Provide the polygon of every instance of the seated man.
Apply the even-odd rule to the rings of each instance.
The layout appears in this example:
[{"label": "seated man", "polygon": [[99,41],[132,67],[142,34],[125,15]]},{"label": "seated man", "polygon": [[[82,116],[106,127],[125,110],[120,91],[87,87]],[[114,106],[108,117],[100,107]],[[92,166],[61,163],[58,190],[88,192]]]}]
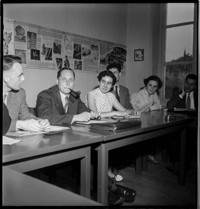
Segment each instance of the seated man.
[{"label": "seated man", "polygon": [[[167,107],[169,110],[173,110],[175,108],[186,108],[189,110],[197,110],[198,95],[197,88],[197,76],[193,74],[188,74],[185,80],[184,86],[182,90],[175,93],[172,97],[167,103]],[[197,135],[196,124],[192,126],[188,126],[187,131],[187,146],[186,165],[189,169],[189,167],[193,158],[196,159],[197,149],[196,150],[197,144]],[[177,155],[179,146],[180,145],[176,145],[177,141],[172,139],[170,146],[170,152],[169,154],[171,165],[166,168],[174,174],[178,174],[179,166],[179,156]]]},{"label": "seated man", "polygon": [[50,124],[55,125],[68,125],[68,126],[77,121],[81,121],[83,122],[88,121],[92,118],[96,116],[96,113],[92,112],[81,100],[80,98],[76,98],[70,94],[72,88],[74,88],[75,80],[75,74],[73,70],[69,68],[64,67],[59,70],[57,74],[57,85],[50,88],[39,93],[37,100],[36,111],[37,109],[37,115],[42,118],[49,120]]},{"label": "seated man", "polygon": [[185,80],[184,86],[182,90],[175,93],[172,97],[167,103],[167,107],[168,109],[181,108],[186,108],[194,110],[197,110],[197,102],[198,98],[197,87],[197,76],[193,74],[188,74]]},{"label": "seated man", "polygon": [[23,130],[35,132],[49,130],[50,126],[48,120],[43,120],[36,117],[30,113],[26,102],[26,97],[24,89],[21,88],[21,83],[23,82],[24,78],[22,66],[20,57],[15,56],[11,55],[5,55],[3,58],[3,101],[7,108],[11,119],[11,123],[8,131],[12,131]]}]

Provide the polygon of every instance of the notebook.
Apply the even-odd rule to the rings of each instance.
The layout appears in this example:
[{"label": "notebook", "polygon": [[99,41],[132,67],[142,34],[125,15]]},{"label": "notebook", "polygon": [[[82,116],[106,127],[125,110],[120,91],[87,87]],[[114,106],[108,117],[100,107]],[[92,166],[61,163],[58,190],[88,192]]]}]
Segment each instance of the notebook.
[{"label": "notebook", "polygon": [[130,121],[118,121],[114,123],[109,123],[93,124],[95,123],[91,124],[90,125],[90,129],[96,129],[106,131],[117,131],[129,128],[133,128],[134,127],[139,126],[141,125],[141,121],[139,120],[132,120]]}]

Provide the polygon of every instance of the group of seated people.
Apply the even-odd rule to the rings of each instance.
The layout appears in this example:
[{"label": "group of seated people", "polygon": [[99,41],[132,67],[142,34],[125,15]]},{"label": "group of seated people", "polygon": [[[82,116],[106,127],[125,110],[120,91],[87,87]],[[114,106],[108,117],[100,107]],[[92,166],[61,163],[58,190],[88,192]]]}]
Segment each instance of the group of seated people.
[{"label": "group of seated people", "polygon": [[[39,93],[37,97],[36,108],[36,116],[30,113],[27,105],[25,92],[21,85],[24,79],[23,71],[20,58],[13,55],[5,55],[3,58],[3,105],[5,115],[3,124],[3,135],[8,131],[26,130],[34,132],[43,131],[47,131],[50,129],[50,125],[62,125],[69,126],[78,121],[86,122],[93,118],[102,117],[123,116],[127,117],[132,114],[137,114],[146,111],[160,110],[163,108],[160,102],[158,91],[162,86],[162,82],[158,76],[152,75],[145,79],[144,80],[144,86],[137,93],[133,93],[131,98],[127,87],[120,85],[121,65],[117,63],[112,63],[107,66],[107,69],[99,73],[97,77],[98,81],[98,86],[94,89],[88,92],[86,102],[81,101],[80,97],[75,97],[69,92],[73,91],[75,83],[75,73],[72,69],[64,67],[60,69],[57,73],[56,85],[53,86]],[[192,74],[191,74],[186,77],[184,88],[170,99],[167,104],[167,108],[182,107],[186,107],[186,102],[189,92],[190,102],[190,109],[197,109],[197,76]],[[118,174],[113,172],[113,168],[109,168],[109,177],[113,180],[120,181],[124,178]]]}]

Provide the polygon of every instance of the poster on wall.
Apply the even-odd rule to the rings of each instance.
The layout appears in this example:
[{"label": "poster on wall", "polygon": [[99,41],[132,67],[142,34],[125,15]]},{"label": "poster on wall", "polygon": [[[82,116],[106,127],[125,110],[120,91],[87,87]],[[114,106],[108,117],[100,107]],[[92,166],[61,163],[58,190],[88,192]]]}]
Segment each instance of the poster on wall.
[{"label": "poster on wall", "polygon": [[3,26],[4,24],[3,39],[3,55],[14,54],[14,20],[5,18],[4,21]]},{"label": "poster on wall", "polygon": [[119,46],[115,45],[107,44],[107,42],[103,43],[103,41],[100,45],[100,67],[101,71],[106,69],[106,66],[110,63],[118,63],[120,64],[122,68],[122,72],[125,71],[126,53],[126,51],[125,46]]},{"label": "poster on wall", "polygon": [[113,43],[99,40],[79,35],[47,28],[27,23],[12,20],[5,22],[4,33],[4,48],[5,54],[9,53],[14,54],[21,57],[23,65],[28,68],[43,69],[48,69],[57,70],[63,67],[71,68],[78,71],[82,71],[97,72],[104,70],[109,62],[117,62],[121,64],[122,68],[122,72],[125,71],[126,65],[126,46],[120,45]]}]

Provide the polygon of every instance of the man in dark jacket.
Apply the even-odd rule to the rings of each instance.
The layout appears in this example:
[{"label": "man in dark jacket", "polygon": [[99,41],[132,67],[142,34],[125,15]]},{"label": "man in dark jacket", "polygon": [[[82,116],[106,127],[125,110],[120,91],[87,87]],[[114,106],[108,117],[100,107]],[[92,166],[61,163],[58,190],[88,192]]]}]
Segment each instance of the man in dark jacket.
[{"label": "man in dark jacket", "polygon": [[75,74],[73,70],[69,68],[64,67],[59,70],[57,74],[57,85],[50,88],[39,93],[37,100],[36,111],[37,109],[37,115],[42,118],[48,119],[51,125],[70,125],[78,120],[83,122],[88,121],[92,118],[96,116],[80,99],[75,97],[70,94],[72,88],[74,88],[75,78]]},{"label": "man in dark jacket", "polygon": [[[184,88],[180,91],[179,91],[173,95],[171,99],[167,102],[167,107],[168,109],[181,108],[187,108],[193,110],[197,110],[198,93],[197,90],[197,76],[193,74],[188,74],[185,80]],[[187,106],[188,97],[190,97],[189,100],[189,106]]]}]

